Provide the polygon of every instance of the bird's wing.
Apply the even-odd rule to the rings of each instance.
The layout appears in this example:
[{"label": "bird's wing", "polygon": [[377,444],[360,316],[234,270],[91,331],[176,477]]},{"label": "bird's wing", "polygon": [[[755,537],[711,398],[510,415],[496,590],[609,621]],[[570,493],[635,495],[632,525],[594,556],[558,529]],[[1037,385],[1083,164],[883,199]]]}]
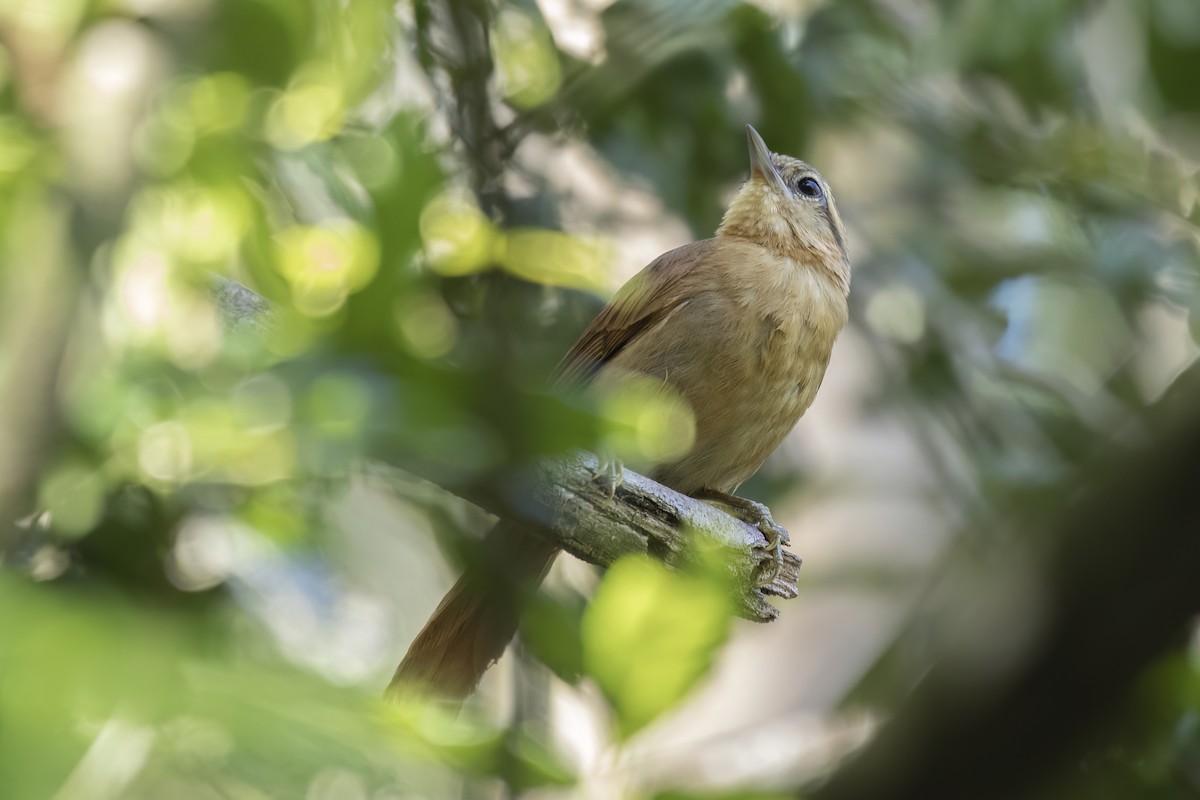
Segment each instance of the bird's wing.
[{"label": "bird's wing", "polygon": [[593,320],[560,362],[554,374],[554,382],[566,386],[582,384],[645,332],[652,330],[657,324],[688,299],[695,290],[693,282],[685,279],[694,272],[695,266],[706,258],[716,243],[716,239],[707,239],[674,249],[656,259],[622,287],[611,301]]}]

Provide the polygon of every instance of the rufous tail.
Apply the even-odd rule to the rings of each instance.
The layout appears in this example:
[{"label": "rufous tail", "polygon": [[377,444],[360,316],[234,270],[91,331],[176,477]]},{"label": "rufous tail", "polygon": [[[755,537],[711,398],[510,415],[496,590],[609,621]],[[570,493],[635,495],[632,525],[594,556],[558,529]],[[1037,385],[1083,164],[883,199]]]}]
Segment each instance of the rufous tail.
[{"label": "rufous tail", "polygon": [[411,645],[389,684],[387,694],[394,695],[410,688],[452,699],[462,699],[471,694],[488,668],[499,658],[517,630],[522,597],[533,591],[543,580],[558,551],[554,546],[511,523],[500,521],[483,542],[483,551],[487,557],[466,572],[445,596]]}]

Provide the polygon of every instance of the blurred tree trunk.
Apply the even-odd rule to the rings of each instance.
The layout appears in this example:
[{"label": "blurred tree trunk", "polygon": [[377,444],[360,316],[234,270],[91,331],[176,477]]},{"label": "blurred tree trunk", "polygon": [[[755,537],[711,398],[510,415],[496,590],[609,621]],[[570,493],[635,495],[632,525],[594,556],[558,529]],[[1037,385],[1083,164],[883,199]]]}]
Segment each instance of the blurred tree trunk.
[{"label": "blurred tree trunk", "polygon": [[[896,718],[889,722],[865,751],[838,770],[825,785],[804,796],[821,800],[929,800],[933,798],[1009,798],[1026,796],[1054,773],[1067,770],[1120,709],[1144,669],[1185,640],[1200,608],[1200,428],[1200,364],[1179,379],[1170,395],[1153,408],[1154,433],[1138,447],[1106,447],[1060,518],[1025,533],[1018,546],[1047,544],[1031,570],[1025,557],[999,561],[995,584],[1023,594],[979,617],[991,623],[975,635],[1007,637],[1016,630],[1033,633],[1011,667],[983,676],[966,673],[964,662],[947,656],[927,673]],[[998,603],[969,597],[961,613],[972,614],[981,602]]]}]

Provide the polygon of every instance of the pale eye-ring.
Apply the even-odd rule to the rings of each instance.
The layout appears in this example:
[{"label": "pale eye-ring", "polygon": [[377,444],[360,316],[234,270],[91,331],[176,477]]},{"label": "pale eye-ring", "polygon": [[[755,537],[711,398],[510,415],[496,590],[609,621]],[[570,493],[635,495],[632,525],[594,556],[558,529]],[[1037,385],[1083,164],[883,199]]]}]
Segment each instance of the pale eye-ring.
[{"label": "pale eye-ring", "polygon": [[821,199],[823,195],[823,190],[819,182],[815,179],[811,177],[804,177],[797,182],[796,187],[797,191],[802,195],[811,199]]}]

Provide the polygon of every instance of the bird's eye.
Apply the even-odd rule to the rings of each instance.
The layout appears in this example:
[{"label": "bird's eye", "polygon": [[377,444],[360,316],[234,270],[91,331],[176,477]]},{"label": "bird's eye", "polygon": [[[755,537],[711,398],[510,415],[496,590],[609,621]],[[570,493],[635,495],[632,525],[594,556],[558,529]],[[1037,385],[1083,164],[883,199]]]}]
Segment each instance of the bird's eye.
[{"label": "bird's eye", "polygon": [[796,185],[797,191],[802,195],[811,199],[820,199],[823,195],[823,191],[821,186],[818,181],[811,177],[806,177],[799,180]]}]

